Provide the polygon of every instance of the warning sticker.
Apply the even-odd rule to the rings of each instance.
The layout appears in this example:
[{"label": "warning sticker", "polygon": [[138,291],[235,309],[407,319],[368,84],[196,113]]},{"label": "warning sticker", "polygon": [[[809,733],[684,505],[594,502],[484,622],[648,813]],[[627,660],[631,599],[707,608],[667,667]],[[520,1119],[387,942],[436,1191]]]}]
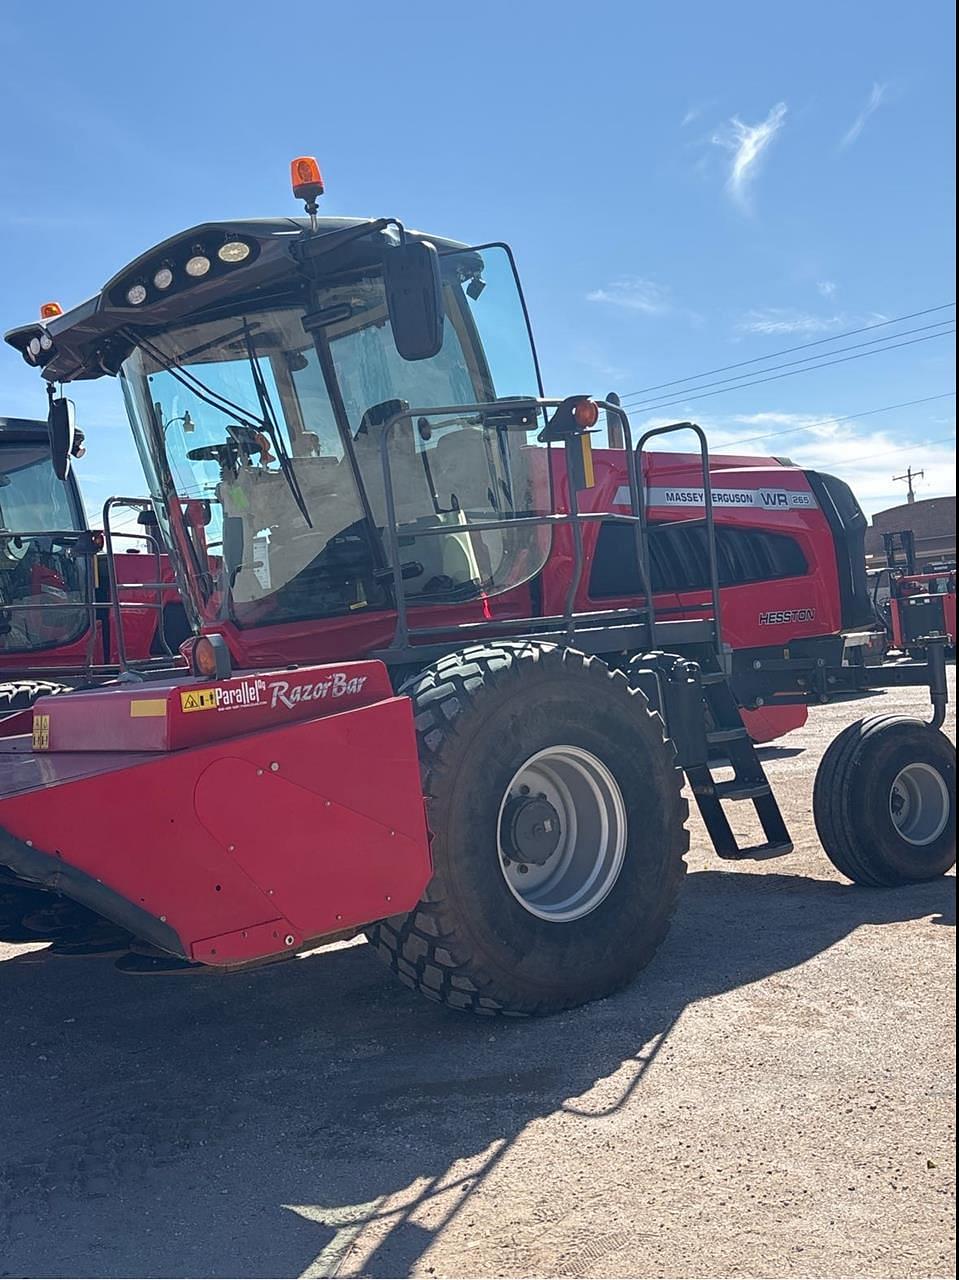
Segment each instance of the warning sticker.
[{"label": "warning sticker", "polygon": [[33,719],[33,725],[32,746],[35,751],[45,751],[49,749],[49,734],[50,718],[49,714],[43,714],[35,713]]},{"label": "warning sticker", "polygon": [[217,708],[216,689],[204,689],[202,690],[192,690],[188,692],[181,692],[180,696],[181,708],[185,712],[212,710]]}]

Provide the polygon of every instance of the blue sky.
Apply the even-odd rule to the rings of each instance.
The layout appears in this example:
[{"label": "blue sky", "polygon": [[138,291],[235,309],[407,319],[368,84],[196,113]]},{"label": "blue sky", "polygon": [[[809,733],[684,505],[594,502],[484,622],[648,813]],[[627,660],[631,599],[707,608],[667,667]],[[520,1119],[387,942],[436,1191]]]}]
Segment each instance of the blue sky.
[{"label": "blue sky", "polygon": [[[954,300],[954,14],[947,0],[802,5],[491,2],[483,4],[252,5],[244,0],[79,6],[54,1],[34,8],[5,6],[1,19],[0,328],[32,320],[47,298],[75,305],[150,244],[201,220],[295,212],[286,181],[290,157],[317,154],[328,184],[322,212],[397,216],[412,225],[468,241],[509,240],[520,263],[549,392],[617,392],[641,407],[637,422],[694,417],[720,444],[777,433],[743,447],[829,468],[850,481],[869,511],[903,500],[905,487],[890,480],[909,465],[926,470],[918,496],[954,491],[955,365],[951,324],[892,338],[955,317],[948,309],[842,340],[834,336]],[[884,336],[910,345],[708,398],[628,394],[823,338],[820,354]],[[92,507],[108,492],[143,488],[116,384],[105,380],[74,389],[90,452],[79,470]],[[6,347],[0,355],[0,414],[43,415],[41,380]],[[880,414],[871,411],[917,399],[927,402]]]}]

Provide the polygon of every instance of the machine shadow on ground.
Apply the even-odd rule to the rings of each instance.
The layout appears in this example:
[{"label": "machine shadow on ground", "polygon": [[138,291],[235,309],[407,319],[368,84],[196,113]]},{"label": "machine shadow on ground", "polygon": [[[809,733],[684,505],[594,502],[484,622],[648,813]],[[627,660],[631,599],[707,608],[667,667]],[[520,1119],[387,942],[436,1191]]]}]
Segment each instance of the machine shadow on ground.
[{"label": "machine shadow on ground", "polygon": [[[488,1020],[446,1012],[396,985],[367,946],[347,948],[244,975],[141,979],[123,977],[106,960],[72,961],[28,952],[0,965],[4,1028],[0,1057],[5,1102],[0,1123],[0,1274],[36,1276],[296,1276],[323,1254],[332,1274],[343,1217],[375,1214],[377,1201],[423,1178],[432,1186],[458,1161],[500,1144],[500,1155],[531,1121],[565,1107],[669,1030],[687,1006],[804,963],[862,926],[926,918],[952,924],[955,882],[949,879],[896,891],[870,890],[795,875],[707,869],[690,874],[672,933],[653,965],[623,994],[569,1014],[537,1021]],[[433,1234],[404,1219],[385,1237],[363,1270],[371,1276],[407,1276],[430,1243]],[[644,1084],[640,1061],[629,1085],[631,1095]],[[288,1206],[311,1206],[315,1221]]]}]

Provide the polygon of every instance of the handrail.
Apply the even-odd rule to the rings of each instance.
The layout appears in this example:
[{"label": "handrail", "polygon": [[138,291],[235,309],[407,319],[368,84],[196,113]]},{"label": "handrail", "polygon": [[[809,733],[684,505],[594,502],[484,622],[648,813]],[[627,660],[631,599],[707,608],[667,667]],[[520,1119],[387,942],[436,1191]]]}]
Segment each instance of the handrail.
[{"label": "handrail", "polygon": [[[545,514],[524,514],[502,521],[480,521],[467,527],[470,533],[501,527],[570,526],[573,543],[573,565],[562,618],[568,643],[572,640],[576,628],[575,599],[581,582],[584,563],[582,525],[585,520],[610,519],[635,526],[637,560],[645,604],[636,610],[646,616],[651,644],[655,636],[655,605],[651,588],[646,523],[645,497],[639,478],[627,414],[619,405],[607,400],[593,402],[620,422],[625,443],[630,512],[580,512],[574,485],[568,487],[568,511]],[[399,530],[389,451],[392,433],[399,423],[408,422],[412,431],[415,418],[479,416],[481,421],[496,416],[498,427],[527,433],[539,422],[541,412],[562,406],[564,399],[531,398],[462,405],[409,408],[397,413],[384,424],[380,444],[386,514],[385,529],[396,617],[392,649],[408,648],[412,637],[429,634],[428,629],[410,629],[399,542]],[[463,534],[462,526],[436,526],[417,529],[417,537]],[[539,620],[532,617],[524,621],[534,626]],[[547,442],[547,457],[552,446]]]},{"label": "handrail", "polygon": [[[120,586],[117,577],[113,539],[114,535],[110,523],[111,511],[118,507],[141,511],[153,511],[153,502],[150,498],[111,496],[105,501],[102,512],[104,537],[110,592],[110,611],[114,621],[116,651],[121,680],[142,679],[131,669],[127,653],[123,614],[123,603],[120,599]],[[155,604],[147,606],[158,610],[158,637],[167,656],[173,656],[166,639],[163,622],[163,592],[169,588],[160,581],[162,573],[162,555],[159,540],[149,533],[119,533],[115,536],[145,541],[153,552],[157,583],[124,585],[124,589],[156,590],[157,596]]]},{"label": "handrail", "polygon": [[718,654],[722,653],[721,611],[717,548],[713,507],[711,474],[708,442],[704,431],[696,424],[687,421],[651,428],[641,436],[636,451],[640,466],[645,446],[654,437],[684,431],[692,431],[698,439],[703,479],[704,507],[704,518],[694,517],[687,521],[668,522],[672,525],[695,522],[705,523],[706,533],[710,593],[712,606],[715,642]]}]

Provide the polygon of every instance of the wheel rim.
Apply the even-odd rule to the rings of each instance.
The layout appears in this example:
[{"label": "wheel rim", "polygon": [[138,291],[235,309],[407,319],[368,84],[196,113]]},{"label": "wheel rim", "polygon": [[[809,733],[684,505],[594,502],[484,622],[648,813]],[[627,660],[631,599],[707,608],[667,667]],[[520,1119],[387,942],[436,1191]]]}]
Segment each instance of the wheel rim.
[{"label": "wheel rim", "polygon": [[890,815],[898,833],[909,843],[916,846],[925,846],[937,839],[948,823],[950,811],[950,793],[947,783],[940,773],[930,765],[916,762],[907,766],[898,773],[891,787],[889,801]]},{"label": "wheel rim", "polygon": [[566,745],[548,748],[530,757],[515,773],[500,804],[497,827],[499,867],[512,894],[527,911],[541,919],[561,923],[577,920],[595,910],[611,891],[621,871],[625,856],[627,832],[626,808],[620,788],[611,772],[595,755],[581,748]]}]

